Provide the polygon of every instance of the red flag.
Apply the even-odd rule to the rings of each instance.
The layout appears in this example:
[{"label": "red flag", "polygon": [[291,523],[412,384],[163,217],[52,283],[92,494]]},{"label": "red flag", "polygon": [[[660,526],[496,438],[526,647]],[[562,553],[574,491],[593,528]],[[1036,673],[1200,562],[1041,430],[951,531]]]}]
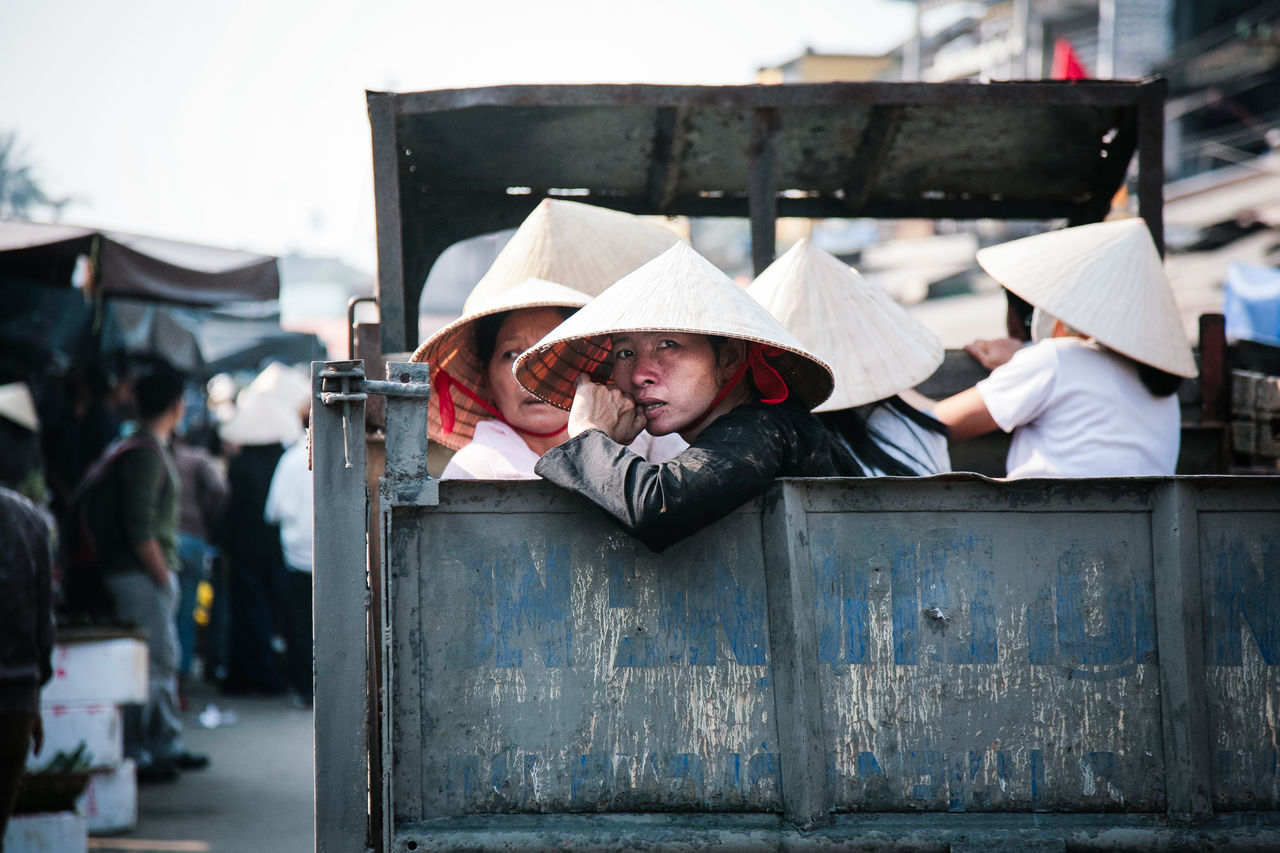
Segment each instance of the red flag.
[{"label": "red flag", "polygon": [[1086,79],[1088,75],[1069,40],[1065,37],[1059,37],[1055,43],[1053,59],[1050,78],[1056,80],[1073,80]]}]

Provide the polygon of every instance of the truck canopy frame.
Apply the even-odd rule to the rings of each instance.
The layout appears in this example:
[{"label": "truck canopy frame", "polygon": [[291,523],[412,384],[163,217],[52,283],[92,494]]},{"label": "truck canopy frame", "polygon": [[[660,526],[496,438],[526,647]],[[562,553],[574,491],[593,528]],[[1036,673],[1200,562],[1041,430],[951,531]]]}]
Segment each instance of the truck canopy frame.
[{"label": "truck canopy frame", "polygon": [[517,226],[544,196],[560,196],[639,214],[750,217],[754,271],[759,272],[773,260],[776,217],[1067,219],[1072,225],[1102,220],[1137,150],[1139,210],[1162,248],[1163,122],[1164,80],[1132,82],[852,83],[716,86],[604,85],[516,85],[397,94],[367,93],[373,143],[383,352],[405,352],[417,341],[417,305],[429,270],[446,247],[466,238]]}]

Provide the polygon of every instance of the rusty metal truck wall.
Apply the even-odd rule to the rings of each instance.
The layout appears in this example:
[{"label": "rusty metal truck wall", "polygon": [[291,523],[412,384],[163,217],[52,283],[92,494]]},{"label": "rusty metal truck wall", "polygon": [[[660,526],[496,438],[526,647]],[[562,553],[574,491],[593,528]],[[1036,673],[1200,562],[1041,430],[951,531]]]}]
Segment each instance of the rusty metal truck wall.
[{"label": "rusty metal truck wall", "polygon": [[1162,479],[995,482],[979,480],[792,481],[661,556],[651,554],[574,496],[541,483],[442,483],[438,506],[392,509],[390,548],[391,810],[396,825],[471,814],[572,812],[777,811],[799,822],[819,822],[832,812],[1135,812],[1207,817],[1210,811],[1278,808],[1276,736],[1280,651],[1280,503],[1273,480],[1235,478]]}]

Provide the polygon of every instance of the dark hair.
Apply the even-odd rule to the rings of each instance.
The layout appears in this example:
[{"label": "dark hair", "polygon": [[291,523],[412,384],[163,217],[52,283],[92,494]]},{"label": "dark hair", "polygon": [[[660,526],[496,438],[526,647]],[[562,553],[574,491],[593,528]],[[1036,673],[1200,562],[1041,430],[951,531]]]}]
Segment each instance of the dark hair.
[{"label": "dark hair", "polygon": [[1007,334],[1014,339],[1026,342],[1031,341],[1031,322],[1034,306],[1027,301],[1005,287],[1005,293],[1007,301],[1006,324]]},{"label": "dark hair", "polygon": [[[514,309],[484,316],[475,321],[475,350],[482,367],[486,367],[494,354],[496,348],[497,334],[506,318],[514,311],[527,309]],[[559,313],[565,319],[573,315],[577,309],[564,306],[530,306],[534,307],[547,307]]]},{"label": "dark hair", "polygon": [[863,468],[874,468],[889,476],[919,476],[919,471],[889,452],[890,447],[903,456],[920,464],[921,468],[926,468],[926,461],[882,435],[868,425],[868,420],[877,409],[883,407],[900,419],[910,422],[928,431],[945,436],[949,433],[947,426],[928,414],[919,411],[896,395],[866,406],[828,412],[814,413],[861,464]]},{"label": "dark hair", "polygon": [[159,369],[139,378],[135,384],[134,393],[139,418],[146,420],[157,417],[167,411],[183,396],[184,386],[184,376],[173,369]]},{"label": "dark hair", "polygon": [[1135,362],[1139,378],[1142,383],[1151,394],[1158,397],[1166,397],[1179,391],[1183,378],[1139,362]]}]

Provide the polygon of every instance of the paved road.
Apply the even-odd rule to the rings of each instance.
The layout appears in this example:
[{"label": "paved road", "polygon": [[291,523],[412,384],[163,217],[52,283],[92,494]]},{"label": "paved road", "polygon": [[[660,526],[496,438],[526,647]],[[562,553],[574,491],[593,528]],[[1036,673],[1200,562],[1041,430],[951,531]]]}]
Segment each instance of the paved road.
[{"label": "paved road", "polygon": [[[312,712],[294,709],[285,698],[227,698],[200,686],[192,692],[192,712],[185,715],[187,747],[193,752],[206,752],[213,761],[208,769],[185,773],[176,783],[142,786],[139,790],[139,820],[137,830],[120,836],[90,839],[90,851],[117,853],[308,853],[313,850],[313,801]],[[209,703],[235,711],[239,718],[236,724],[207,730],[196,721],[196,713]]]}]

